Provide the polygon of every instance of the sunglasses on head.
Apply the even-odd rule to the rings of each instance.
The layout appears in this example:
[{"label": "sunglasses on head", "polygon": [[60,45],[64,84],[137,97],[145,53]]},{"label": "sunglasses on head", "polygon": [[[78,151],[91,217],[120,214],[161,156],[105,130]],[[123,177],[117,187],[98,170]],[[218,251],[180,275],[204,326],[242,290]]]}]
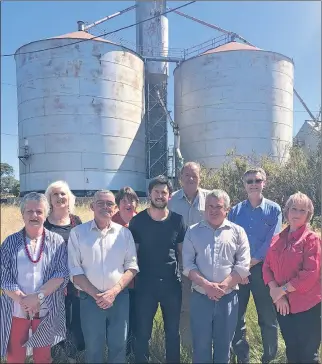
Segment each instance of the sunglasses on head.
[{"label": "sunglasses on head", "polygon": [[262,180],[264,179],[256,179],[252,180],[254,179],[250,179],[245,182],[248,184],[254,184],[254,183],[258,184],[264,181]]}]

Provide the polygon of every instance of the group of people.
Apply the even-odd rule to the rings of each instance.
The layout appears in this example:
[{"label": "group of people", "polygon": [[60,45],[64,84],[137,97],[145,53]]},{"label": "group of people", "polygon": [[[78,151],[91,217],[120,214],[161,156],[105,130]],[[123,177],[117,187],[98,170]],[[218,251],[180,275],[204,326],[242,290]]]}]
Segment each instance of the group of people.
[{"label": "group of people", "polygon": [[[171,184],[165,176],[159,176],[151,180],[148,187],[149,207],[137,213],[139,199],[131,187],[123,187],[116,196],[109,190],[96,191],[90,206],[95,218],[84,223],[74,214],[75,198],[65,182],[59,181],[51,184],[44,195],[32,191],[22,199],[21,206],[24,228],[6,238],[1,245],[1,357],[7,356],[7,363],[21,363],[25,362],[27,346],[33,348],[33,363],[52,363],[52,347],[59,345],[65,350],[70,362],[75,362],[77,351],[85,350],[85,363],[103,363],[106,343],[109,363],[125,363],[127,354],[134,353],[136,363],[155,362],[149,351],[154,317],[160,304],[164,324],[166,359],[167,363],[180,363],[180,345],[192,345],[193,363],[228,363],[233,352],[239,363],[249,363],[249,345],[247,341],[245,315],[251,291],[255,302],[263,345],[263,364],[272,361],[277,354],[278,324],[285,342],[288,363],[311,363],[319,361],[318,352],[321,336],[321,295],[320,266],[321,238],[309,228],[309,222],[314,213],[312,201],[305,195],[299,192],[289,197],[284,207],[284,218],[288,225],[282,230],[282,212],[280,206],[262,196],[267,177],[263,169],[256,168],[246,171],[242,179],[248,198],[231,208],[229,195],[223,190],[208,191],[200,188],[200,166],[192,161],[183,166],[181,173],[182,189],[173,193]],[[66,346],[66,332],[72,343]]]}]

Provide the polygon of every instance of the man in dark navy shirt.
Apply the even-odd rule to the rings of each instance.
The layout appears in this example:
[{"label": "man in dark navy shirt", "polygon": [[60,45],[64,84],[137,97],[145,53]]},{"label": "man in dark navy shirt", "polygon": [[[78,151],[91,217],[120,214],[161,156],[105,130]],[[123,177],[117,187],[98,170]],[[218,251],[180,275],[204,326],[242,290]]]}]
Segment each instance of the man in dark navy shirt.
[{"label": "man in dark navy shirt", "polygon": [[249,363],[249,345],[246,339],[246,323],[245,318],[251,291],[253,296],[258,316],[258,321],[261,331],[264,352],[262,358],[262,363],[267,363],[271,361],[275,358],[277,351],[277,341],[278,337],[276,313],[268,288],[264,283],[262,273],[263,261],[265,257],[273,236],[280,232],[282,223],[282,215],[280,206],[276,203],[265,198],[262,193],[264,187],[266,182],[266,174],[264,170],[260,168],[256,168],[246,171],[243,178],[244,185],[249,199],[241,202],[232,208],[228,216],[230,221],[243,227],[246,232],[249,241],[251,254],[250,271],[251,275],[244,280],[244,285],[240,285],[238,294],[239,310],[238,321],[233,342],[233,351],[237,355],[238,363]]},{"label": "man in dark navy shirt", "polygon": [[149,342],[152,332],[153,320],[160,302],[164,323],[166,351],[166,359],[168,363],[180,363],[180,342],[179,327],[182,296],[179,263],[186,227],[182,216],[174,212],[169,211],[167,206],[172,190],[171,184],[165,176],[159,176],[150,181],[149,188],[150,207],[136,215],[130,222],[129,226],[138,250],[138,262],[140,271],[136,281],[136,319],[138,323],[136,335],[135,357],[137,363],[147,363],[149,359]]}]

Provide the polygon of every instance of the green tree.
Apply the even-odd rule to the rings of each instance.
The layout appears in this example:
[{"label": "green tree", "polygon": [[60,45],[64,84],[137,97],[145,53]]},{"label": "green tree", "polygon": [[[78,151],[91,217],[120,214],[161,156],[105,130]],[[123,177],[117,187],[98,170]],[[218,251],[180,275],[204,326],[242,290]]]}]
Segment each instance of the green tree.
[{"label": "green tree", "polygon": [[13,176],[14,174],[14,170],[12,166],[6,163],[1,163],[1,177],[6,176]]},{"label": "green tree", "polygon": [[17,192],[19,197],[19,192],[18,192],[20,188],[19,181],[17,181],[14,177],[14,170],[12,166],[7,163],[1,163],[1,195],[4,195],[13,194],[16,196]]},{"label": "green tree", "polygon": [[235,152],[230,152],[227,156],[230,158],[218,170],[202,168],[201,175],[201,185],[203,188],[210,189],[220,188],[225,190],[231,198],[231,204],[234,205],[246,198],[246,196],[242,181],[242,177],[245,171],[250,167],[256,166],[261,167],[265,170],[268,178],[264,193],[266,197],[278,203],[283,208],[289,196],[299,191],[309,196],[314,204],[314,213],[315,217],[321,216],[321,148],[317,148],[316,152],[309,155],[305,154],[301,148],[294,146],[289,151],[289,158],[284,164],[280,163],[267,156],[260,157],[255,155],[251,157],[237,156]]}]

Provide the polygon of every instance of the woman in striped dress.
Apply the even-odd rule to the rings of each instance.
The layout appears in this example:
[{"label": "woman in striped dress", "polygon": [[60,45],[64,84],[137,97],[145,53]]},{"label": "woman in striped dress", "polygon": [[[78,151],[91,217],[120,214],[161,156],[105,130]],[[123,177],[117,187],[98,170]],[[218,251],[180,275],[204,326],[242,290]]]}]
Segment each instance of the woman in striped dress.
[{"label": "woman in striped dress", "polygon": [[[1,357],[7,356],[7,363],[25,363],[27,345],[33,348],[33,363],[51,363],[51,346],[65,339],[66,333],[64,298],[64,289],[67,284],[69,277],[67,258],[67,248],[62,237],[45,229],[44,223],[49,211],[48,201],[44,195],[32,191],[23,198],[20,208],[25,226],[22,230],[7,237],[0,247],[1,257],[1,289],[3,293],[0,297],[0,312],[1,316],[0,335]],[[29,339],[29,328],[32,328],[32,335]]]}]

